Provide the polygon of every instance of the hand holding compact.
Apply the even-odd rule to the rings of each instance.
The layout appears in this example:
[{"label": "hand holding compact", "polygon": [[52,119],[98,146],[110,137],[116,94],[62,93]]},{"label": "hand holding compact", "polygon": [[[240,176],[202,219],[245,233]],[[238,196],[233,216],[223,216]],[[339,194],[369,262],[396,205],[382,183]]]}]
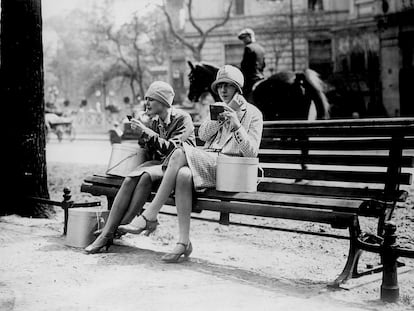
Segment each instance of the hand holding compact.
[{"label": "hand holding compact", "polygon": [[236,111],[231,108],[227,106],[224,106],[224,112],[221,113],[219,118],[219,122],[222,119],[224,119],[224,121],[228,121],[231,128],[234,131],[240,128],[241,126],[241,124],[238,118]]}]

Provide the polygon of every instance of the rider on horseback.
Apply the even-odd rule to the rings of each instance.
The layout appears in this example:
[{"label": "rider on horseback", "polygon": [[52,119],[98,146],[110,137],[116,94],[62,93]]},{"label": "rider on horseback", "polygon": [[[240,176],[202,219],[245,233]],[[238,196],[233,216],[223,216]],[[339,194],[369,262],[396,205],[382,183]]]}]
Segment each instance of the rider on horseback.
[{"label": "rider on horseback", "polygon": [[265,50],[261,45],[256,42],[255,37],[254,31],[250,28],[246,28],[241,31],[238,35],[238,37],[245,45],[243,57],[241,64],[241,70],[243,73],[245,80],[245,85],[243,89],[244,96],[249,100],[254,84],[264,78],[263,71],[265,67]]}]

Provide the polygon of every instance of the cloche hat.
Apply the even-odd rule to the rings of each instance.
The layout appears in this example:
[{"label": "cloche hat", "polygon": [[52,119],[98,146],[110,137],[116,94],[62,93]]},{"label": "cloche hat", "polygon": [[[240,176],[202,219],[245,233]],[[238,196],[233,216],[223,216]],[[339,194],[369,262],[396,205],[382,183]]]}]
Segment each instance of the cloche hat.
[{"label": "cloche hat", "polygon": [[173,89],[168,83],[161,81],[155,81],[150,85],[145,94],[145,98],[151,98],[156,100],[169,107],[173,106],[172,105],[175,94]]},{"label": "cloche hat", "polygon": [[237,67],[230,65],[223,65],[225,66],[221,67],[217,73],[216,80],[212,83],[211,87],[213,91],[213,92],[217,93],[217,87],[219,83],[230,83],[234,85],[236,87],[240,94],[242,94],[242,89],[244,85],[244,77],[242,73]]}]

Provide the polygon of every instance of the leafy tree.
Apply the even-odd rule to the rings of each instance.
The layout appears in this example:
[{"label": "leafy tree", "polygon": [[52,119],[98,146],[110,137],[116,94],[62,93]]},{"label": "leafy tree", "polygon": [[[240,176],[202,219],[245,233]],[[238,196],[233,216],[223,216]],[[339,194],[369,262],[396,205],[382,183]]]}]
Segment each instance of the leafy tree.
[{"label": "leafy tree", "polygon": [[143,95],[150,80],[150,70],[152,66],[165,64],[171,41],[168,36],[164,21],[160,19],[159,10],[155,10],[141,17],[136,11],[133,15],[131,19],[120,26],[115,25],[107,16],[107,14],[100,14],[92,23],[91,33],[93,37],[91,44],[91,49],[96,51],[97,54],[107,59],[109,66],[104,70],[103,74],[102,81],[97,80],[89,88],[93,88],[94,84],[105,83],[120,77],[128,81],[131,91],[133,100],[137,99],[138,94]]}]

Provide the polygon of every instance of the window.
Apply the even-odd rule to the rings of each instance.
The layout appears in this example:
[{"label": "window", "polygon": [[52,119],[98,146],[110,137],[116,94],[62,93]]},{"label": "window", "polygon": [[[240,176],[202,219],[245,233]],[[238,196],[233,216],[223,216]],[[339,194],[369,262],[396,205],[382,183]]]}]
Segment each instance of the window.
[{"label": "window", "polygon": [[244,0],[235,0],[235,14],[238,15],[244,15]]},{"label": "window", "polygon": [[309,67],[317,72],[323,76],[326,76],[332,73],[332,56],[331,39],[322,39],[320,40],[309,40],[308,44],[309,52]]},{"label": "window", "polygon": [[323,9],[323,0],[308,0],[308,7],[309,11],[322,11]]},{"label": "window", "polygon": [[240,43],[236,43],[232,44],[226,44],[225,47],[225,63],[233,65],[239,67],[243,56],[244,50],[244,44]]}]

